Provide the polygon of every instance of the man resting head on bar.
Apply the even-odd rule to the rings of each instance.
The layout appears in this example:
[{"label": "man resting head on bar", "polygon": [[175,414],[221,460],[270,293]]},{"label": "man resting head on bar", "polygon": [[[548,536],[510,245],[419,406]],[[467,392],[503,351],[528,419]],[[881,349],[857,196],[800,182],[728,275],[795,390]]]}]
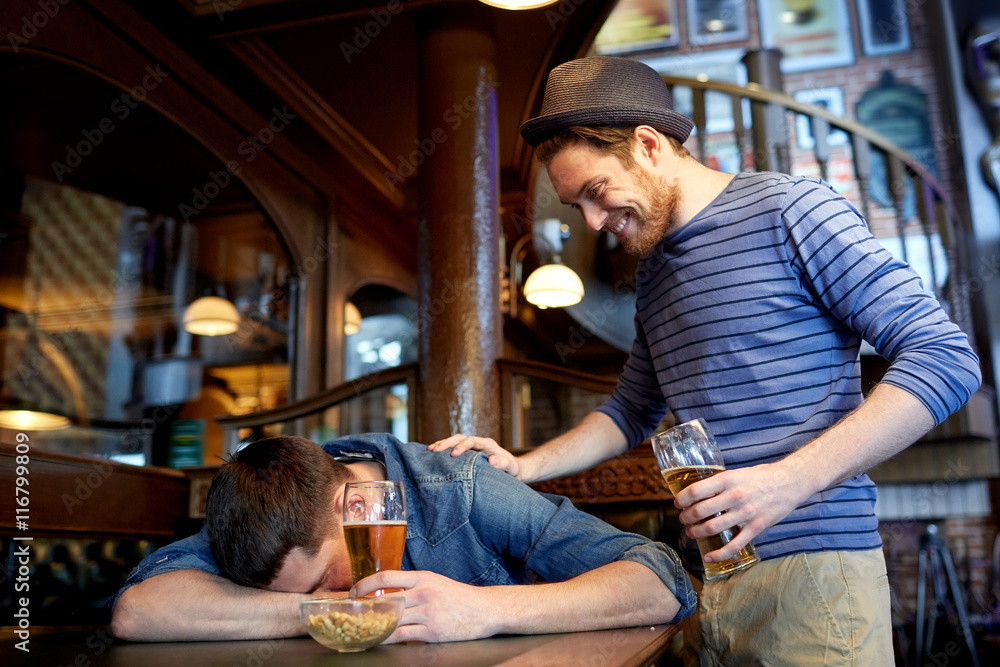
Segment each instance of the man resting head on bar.
[{"label": "man resting head on bar", "polygon": [[[482,453],[470,452],[454,458],[416,443],[405,444],[386,434],[346,436],[321,447],[306,439],[286,436],[270,438],[247,445],[217,472],[208,496],[206,527],[200,533],[157,550],[138,565],[111,603],[113,633],[120,638],[139,641],[225,640],[305,635],[298,611],[298,601],[311,597],[362,596],[380,589],[401,589],[407,608],[388,642],[469,640],[500,634],[527,634],[578,631],[676,622],[693,611],[697,598],[676,553],[665,545],[619,530],[579,510],[567,498],[540,494],[489,464]],[[341,519],[345,483],[381,479],[402,481],[407,499],[408,522],[402,571],[383,571],[352,584]]]}]

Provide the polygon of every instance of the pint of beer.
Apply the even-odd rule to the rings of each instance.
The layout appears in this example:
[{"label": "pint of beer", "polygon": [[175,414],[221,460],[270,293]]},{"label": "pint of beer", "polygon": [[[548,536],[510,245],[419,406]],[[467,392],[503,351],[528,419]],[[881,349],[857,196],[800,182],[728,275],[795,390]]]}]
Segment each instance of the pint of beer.
[{"label": "pint of beer", "polygon": [[[724,470],[723,460],[715,440],[704,421],[698,418],[652,436],[652,445],[663,477],[671,493],[675,496],[688,486]],[[731,558],[723,562],[705,563],[705,581],[722,578],[752,565],[760,560],[754,546],[751,542]],[[725,530],[720,534],[697,540],[701,555],[720,549],[731,541],[740,531],[736,526]]]},{"label": "pint of beer", "polygon": [[[343,526],[346,544],[351,565],[353,583],[382,570],[400,569],[405,546],[406,530],[406,518],[405,497],[402,483],[391,481],[348,482],[345,487]],[[380,589],[374,593],[380,595],[388,591]]]}]

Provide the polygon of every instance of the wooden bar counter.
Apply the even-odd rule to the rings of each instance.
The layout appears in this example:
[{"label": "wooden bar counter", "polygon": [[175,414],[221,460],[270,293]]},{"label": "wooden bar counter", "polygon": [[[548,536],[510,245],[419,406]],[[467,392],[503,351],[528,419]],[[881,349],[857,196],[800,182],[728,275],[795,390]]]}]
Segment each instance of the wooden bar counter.
[{"label": "wooden bar counter", "polygon": [[569,665],[611,667],[642,667],[653,664],[669,647],[679,627],[662,625],[565,634],[497,637],[473,641],[436,644],[411,643],[379,646],[361,653],[339,654],[324,647],[308,637],[249,641],[154,643],[128,643],[115,640],[106,629],[32,628],[28,645],[29,653],[15,647],[21,641],[9,626],[0,630],[0,664],[78,667],[135,667],[174,667],[178,665],[267,667],[290,666],[350,665],[381,667],[433,665],[437,667],[484,667],[498,665],[509,667],[536,667]]}]

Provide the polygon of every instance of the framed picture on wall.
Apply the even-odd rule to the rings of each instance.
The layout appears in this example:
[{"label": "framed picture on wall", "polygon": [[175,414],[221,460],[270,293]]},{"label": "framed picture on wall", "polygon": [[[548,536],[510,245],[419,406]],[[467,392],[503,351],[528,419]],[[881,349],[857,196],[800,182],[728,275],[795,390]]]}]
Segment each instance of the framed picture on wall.
[{"label": "framed picture on wall", "polygon": [[782,53],[781,70],[786,73],[849,65],[855,62],[850,22],[846,4],[847,0],[758,0],[762,47],[780,49]]},{"label": "framed picture on wall", "polygon": [[596,36],[594,42],[595,51],[601,55],[616,55],[676,46],[679,41],[676,0],[619,0]]},{"label": "framed picture on wall", "polygon": [[686,5],[688,21],[689,41],[695,45],[705,45],[746,39],[748,35],[747,9],[745,0],[688,0]]},{"label": "framed picture on wall", "polygon": [[[843,89],[839,87],[808,88],[793,93],[793,97],[798,101],[803,103],[817,105],[838,116],[845,116],[845,106]],[[811,149],[814,143],[809,120],[806,116],[796,114],[796,135],[799,148],[804,149]],[[844,145],[848,142],[848,135],[842,130],[831,127],[828,137],[829,146]]]},{"label": "framed picture on wall", "polygon": [[910,46],[909,26],[906,10],[906,0],[857,0],[858,11],[863,51],[865,55],[878,55],[908,50]]}]

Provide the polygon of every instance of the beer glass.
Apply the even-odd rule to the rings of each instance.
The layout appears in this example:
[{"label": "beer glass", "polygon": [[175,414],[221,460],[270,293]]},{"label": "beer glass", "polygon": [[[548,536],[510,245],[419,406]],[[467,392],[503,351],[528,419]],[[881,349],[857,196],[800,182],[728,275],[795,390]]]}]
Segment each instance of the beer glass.
[{"label": "beer glass", "polygon": [[[675,496],[688,486],[724,470],[723,460],[715,440],[703,419],[697,419],[676,426],[653,436],[652,445],[662,475],[671,493]],[[753,565],[761,560],[751,542],[731,558],[723,562],[705,563],[704,581],[719,579]],[[702,557],[707,553],[721,548],[732,540],[739,532],[739,527],[732,527],[719,534],[696,540]]]},{"label": "beer glass", "polygon": [[[400,570],[405,545],[406,533],[406,505],[403,484],[397,481],[367,481],[346,483],[343,510],[343,528],[354,583],[381,570]],[[388,591],[380,588],[373,595],[380,595]]]}]

